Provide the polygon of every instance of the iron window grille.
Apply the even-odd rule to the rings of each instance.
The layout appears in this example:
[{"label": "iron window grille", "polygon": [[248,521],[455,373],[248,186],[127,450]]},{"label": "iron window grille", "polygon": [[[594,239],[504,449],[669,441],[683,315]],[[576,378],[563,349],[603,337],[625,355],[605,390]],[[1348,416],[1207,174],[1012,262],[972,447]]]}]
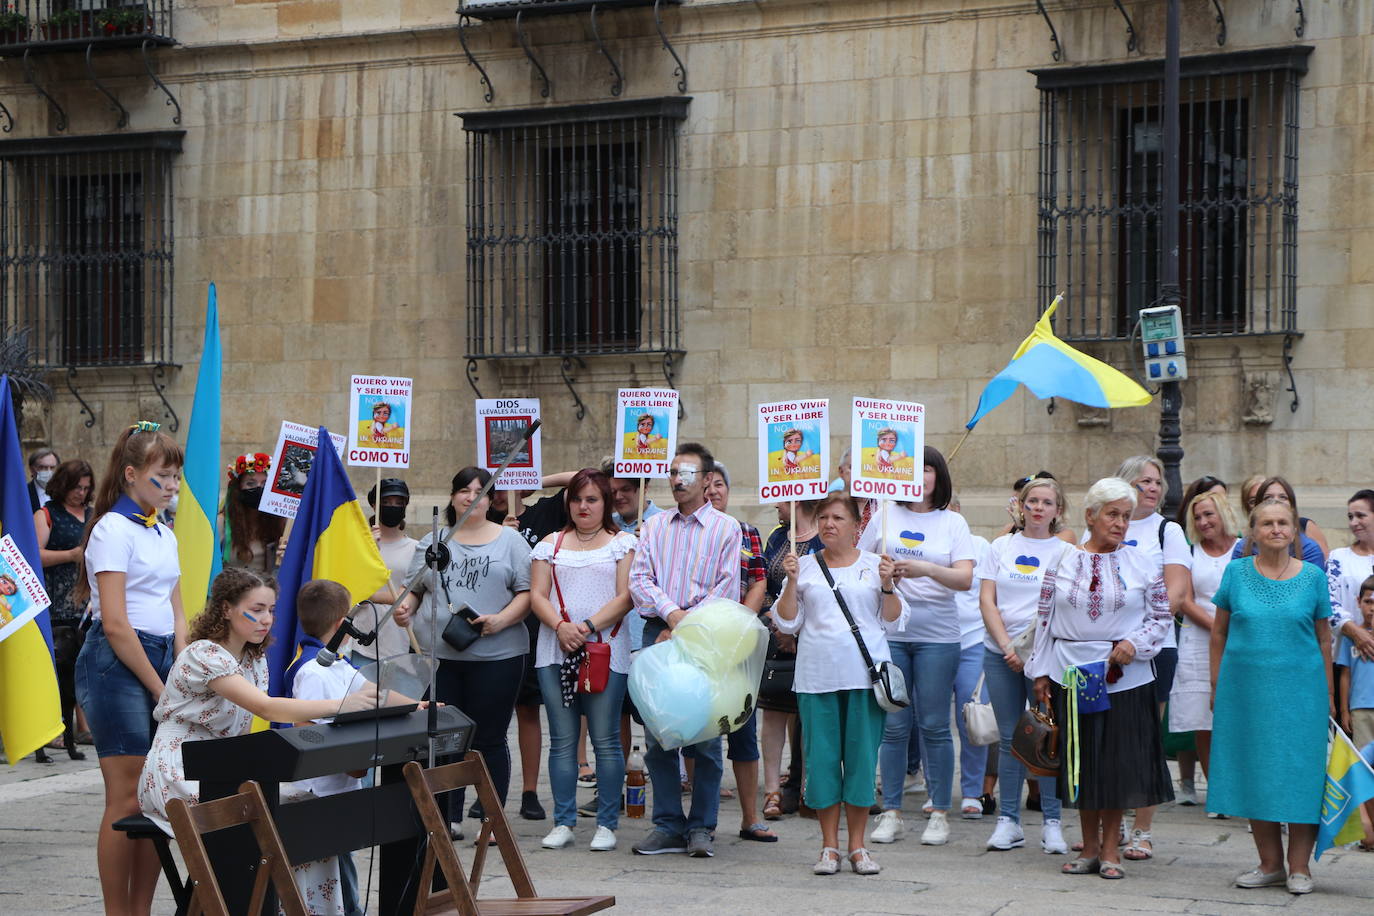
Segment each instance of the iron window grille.
[{"label": "iron window grille", "polygon": [[[1183,58],[1180,76],[1180,281],[1185,332],[1194,338],[1296,333],[1299,80],[1306,71],[1310,46]],[[1038,220],[1038,308],[1062,291],[1065,298],[1055,319],[1059,334],[1074,341],[1129,338],[1139,310],[1158,304],[1163,267],[1161,220],[1163,176],[1162,121],[1163,61],[1143,61],[1130,64],[1034,71],[1040,96]]]},{"label": "iron window grille", "polygon": [[678,251],[678,133],[691,99],[679,97],[530,110],[461,114],[467,136],[467,355],[469,359],[679,352]]},{"label": "iron window grille", "polygon": [[41,367],[126,366],[168,365],[172,363],[174,232],[172,197],[172,157],[180,151],[184,131],[0,141],[0,326],[30,328]]}]

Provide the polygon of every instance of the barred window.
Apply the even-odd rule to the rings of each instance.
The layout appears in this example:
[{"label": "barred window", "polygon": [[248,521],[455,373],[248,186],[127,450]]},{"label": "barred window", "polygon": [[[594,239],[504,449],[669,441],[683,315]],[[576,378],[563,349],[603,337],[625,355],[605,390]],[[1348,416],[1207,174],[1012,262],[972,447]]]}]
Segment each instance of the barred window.
[{"label": "barred window", "polygon": [[[1179,161],[1180,165],[1179,272],[1185,332],[1197,338],[1296,332],[1299,79],[1306,71],[1309,46],[1184,58],[1181,62]],[[1139,310],[1159,304],[1164,255],[1161,226],[1164,153],[1162,131],[1163,61],[1148,61],[1123,65],[1034,71],[1040,91],[1038,298],[1040,307],[1061,291],[1065,297],[1055,322],[1062,337],[1079,340],[1121,339],[1130,336]]]},{"label": "barred window", "polygon": [[171,192],[171,157],[180,151],[183,131],[0,141],[0,324],[30,328],[41,366],[62,367],[166,364],[172,361],[172,290],[174,237]]},{"label": "barred window", "polygon": [[679,347],[677,275],[678,233],[678,127],[686,115],[689,98],[664,98],[547,109],[461,114],[467,134],[467,333],[469,358],[677,351]]}]

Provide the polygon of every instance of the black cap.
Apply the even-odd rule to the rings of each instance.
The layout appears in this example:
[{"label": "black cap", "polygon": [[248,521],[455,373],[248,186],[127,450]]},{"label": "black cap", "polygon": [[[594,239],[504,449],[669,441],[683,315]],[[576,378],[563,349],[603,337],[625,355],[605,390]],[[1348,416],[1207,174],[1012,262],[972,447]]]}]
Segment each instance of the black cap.
[{"label": "black cap", "polygon": [[[402,496],[408,503],[410,496],[408,487],[404,481],[398,478],[385,478],[380,481],[381,497]],[[376,485],[368,491],[368,501],[374,508],[377,504]]]}]

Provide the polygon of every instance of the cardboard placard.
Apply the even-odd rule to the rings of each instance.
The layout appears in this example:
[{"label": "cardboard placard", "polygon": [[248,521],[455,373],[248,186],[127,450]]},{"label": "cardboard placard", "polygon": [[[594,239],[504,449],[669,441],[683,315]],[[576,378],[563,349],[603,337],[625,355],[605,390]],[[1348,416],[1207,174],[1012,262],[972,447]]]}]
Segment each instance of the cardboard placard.
[{"label": "cardboard placard", "polygon": [[410,461],[413,383],[411,378],[354,375],[351,379],[349,401],[350,416],[347,443],[347,461],[351,466],[408,469]]},{"label": "cardboard placard", "polygon": [[40,612],[50,606],[51,602],[38,577],[10,536],[0,537],[0,642],[17,631]]},{"label": "cardboard placard", "polygon": [[677,442],[678,405],[679,393],[672,389],[619,389],[616,412],[615,476],[625,478],[667,478]]},{"label": "cardboard placard", "polygon": [[759,466],[759,503],[770,503],[823,498],[827,492],[830,461],[828,399],[814,399],[764,403],[758,406]]},{"label": "cardboard placard", "polygon": [[[272,454],[267,480],[259,510],[263,512],[290,519],[296,518],[302,493],[313,461],[318,435],[318,428],[283,420],[277,442]],[[347,437],[330,432],[330,437],[336,451],[342,459]]]},{"label": "cardboard placard", "polygon": [[476,399],[475,405],[477,456],[476,464],[493,474],[507,458],[512,448],[518,446],[519,450],[492,488],[496,490],[538,490],[542,488],[542,463],[541,430],[536,430],[528,442],[522,442],[521,438],[526,428],[540,418],[540,401],[536,398],[504,398],[500,399]]},{"label": "cardboard placard", "polygon": [[876,398],[855,398],[853,404],[851,458],[851,495],[856,497],[893,499],[899,502],[919,502],[923,500],[924,468],[924,436],[925,416],[923,404]]}]

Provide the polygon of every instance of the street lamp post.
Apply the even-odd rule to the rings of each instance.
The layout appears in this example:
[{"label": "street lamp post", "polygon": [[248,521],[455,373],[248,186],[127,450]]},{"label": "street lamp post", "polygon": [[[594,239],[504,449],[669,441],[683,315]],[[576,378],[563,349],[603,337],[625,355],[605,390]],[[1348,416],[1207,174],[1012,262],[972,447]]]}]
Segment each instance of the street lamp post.
[{"label": "street lamp post", "polygon": [[[1160,300],[1161,305],[1181,305],[1181,290],[1179,276],[1180,148],[1179,90],[1180,74],[1180,19],[1179,0],[1168,0],[1165,50],[1161,150],[1163,161],[1162,177],[1161,238],[1164,256]],[[1164,381],[1161,390],[1161,412],[1157,455],[1163,466],[1167,492],[1163,510],[1165,516],[1173,516],[1177,511],[1182,493],[1180,466],[1184,453],[1181,443],[1180,411],[1183,403],[1179,381]]]}]

